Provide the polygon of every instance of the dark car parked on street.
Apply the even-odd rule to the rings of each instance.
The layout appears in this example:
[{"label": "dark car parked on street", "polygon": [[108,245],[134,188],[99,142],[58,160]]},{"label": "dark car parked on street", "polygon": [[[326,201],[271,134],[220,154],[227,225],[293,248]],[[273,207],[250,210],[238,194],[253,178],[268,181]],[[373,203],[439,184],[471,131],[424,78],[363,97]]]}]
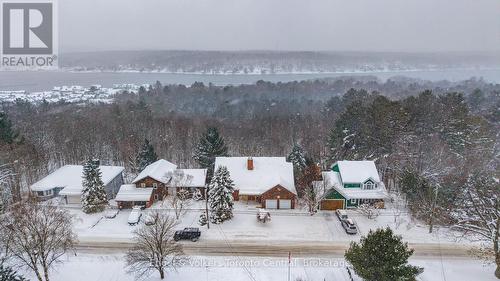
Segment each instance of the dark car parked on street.
[{"label": "dark car parked on street", "polygon": [[175,241],[184,240],[190,240],[194,242],[196,242],[199,238],[201,235],[201,233],[199,229],[197,228],[184,228],[184,230],[180,230],[176,231],[174,235],[174,239]]}]

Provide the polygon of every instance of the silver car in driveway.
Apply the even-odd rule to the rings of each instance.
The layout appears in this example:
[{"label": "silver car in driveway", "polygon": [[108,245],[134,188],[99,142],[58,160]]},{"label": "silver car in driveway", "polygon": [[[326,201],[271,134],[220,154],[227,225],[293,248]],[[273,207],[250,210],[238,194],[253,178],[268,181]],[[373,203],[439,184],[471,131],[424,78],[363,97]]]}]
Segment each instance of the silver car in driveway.
[{"label": "silver car in driveway", "polygon": [[345,229],[346,233],[351,234],[357,234],[357,227],[355,223],[352,219],[341,220],[342,227]]},{"label": "silver car in driveway", "polygon": [[140,221],[142,215],[140,206],[134,206],[128,218],[128,224],[132,226],[135,225],[137,225]]}]

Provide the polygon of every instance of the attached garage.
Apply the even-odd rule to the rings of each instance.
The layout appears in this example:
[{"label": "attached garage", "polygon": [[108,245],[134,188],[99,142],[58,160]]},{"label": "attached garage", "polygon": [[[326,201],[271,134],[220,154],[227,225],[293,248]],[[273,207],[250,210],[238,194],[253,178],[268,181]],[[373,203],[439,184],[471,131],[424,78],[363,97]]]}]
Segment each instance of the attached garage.
[{"label": "attached garage", "polygon": [[322,210],[331,210],[344,209],[344,199],[325,199],[321,201],[320,208]]},{"label": "attached garage", "polygon": [[278,207],[278,200],[274,199],[266,199],[265,202],[265,206],[263,206],[267,209],[277,209]]},{"label": "attached garage", "polygon": [[261,202],[264,208],[269,209],[294,209],[296,195],[292,192],[285,188],[281,185],[276,185],[262,194],[261,197]]}]

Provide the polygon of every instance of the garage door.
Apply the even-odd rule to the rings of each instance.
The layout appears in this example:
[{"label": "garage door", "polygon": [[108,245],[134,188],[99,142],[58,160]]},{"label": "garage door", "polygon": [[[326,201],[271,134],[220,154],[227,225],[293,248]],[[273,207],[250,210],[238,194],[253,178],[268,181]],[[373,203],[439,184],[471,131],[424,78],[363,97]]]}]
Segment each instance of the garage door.
[{"label": "garage door", "polygon": [[321,201],[321,207],[320,205],[321,210],[330,210],[343,209],[344,207],[344,200],[342,199],[327,199]]},{"label": "garage door", "polygon": [[265,201],[266,205],[265,207],[268,209],[277,209],[277,200],[266,199],[268,200]]},{"label": "garage door", "polygon": [[279,204],[279,208],[282,209],[291,209],[291,200],[280,199]]}]

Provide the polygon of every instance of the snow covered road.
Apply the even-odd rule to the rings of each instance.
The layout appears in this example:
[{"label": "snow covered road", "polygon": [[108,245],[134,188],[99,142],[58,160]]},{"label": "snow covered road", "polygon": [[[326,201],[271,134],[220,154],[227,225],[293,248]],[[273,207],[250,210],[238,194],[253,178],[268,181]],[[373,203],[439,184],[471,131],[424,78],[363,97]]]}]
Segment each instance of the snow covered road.
[{"label": "snow covered road", "polygon": [[[192,255],[227,256],[249,256],[272,257],[286,257],[290,251],[294,256],[309,257],[325,256],[332,257],[342,257],[345,251],[349,246],[349,242],[321,242],[299,241],[282,241],[284,242],[256,240],[254,241],[245,240],[241,241],[231,240],[226,241],[216,240],[202,240],[195,242],[182,242],[186,253]],[[415,256],[420,257],[469,257],[470,246],[455,244],[419,243],[409,243],[410,247],[415,249]],[[105,239],[92,240],[86,239],[80,240],[77,247],[77,252],[92,253],[123,253],[133,244],[130,239],[107,238]]]}]

